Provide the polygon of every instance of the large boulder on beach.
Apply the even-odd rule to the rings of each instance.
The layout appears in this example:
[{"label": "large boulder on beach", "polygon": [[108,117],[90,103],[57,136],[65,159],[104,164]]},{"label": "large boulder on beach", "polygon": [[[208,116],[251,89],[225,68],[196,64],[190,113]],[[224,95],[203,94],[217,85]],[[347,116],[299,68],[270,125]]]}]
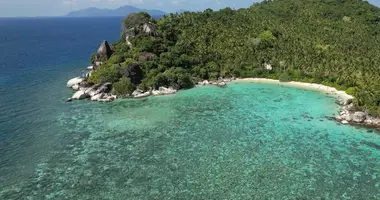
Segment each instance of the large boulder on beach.
[{"label": "large boulder on beach", "polygon": [[87,95],[84,91],[78,91],[70,98],[74,100],[79,100],[84,99],[88,97],[88,93]]},{"label": "large boulder on beach", "polygon": [[71,88],[72,87],[75,85],[78,85],[84,81],[86,81],[86,78],[80,77],[75,77],[77,78],[70,79],[67,83],[67,87]]},{"label": "large boulder on beach", "polygon": [[367,116],[367,114],[363,112],[355,112],[353,115],[353,121],[357,123],[361,123],[365,121]]},{"label": "large boulder on beach", "polygon": [[171,87],[168,88],[164,87],[159,87],[159,89],[158,90],[154,90],[152,91],[152,95],[156,96],[159,95],[167,95],[174,94],[178,91],[177,90]]},{"label": "large boulder on beach", "polygon": [[108,59],[112,54],[112,51],[110,46],[106,40],[104,40],[101,44],[99,48],[98,49],[97,54]]}]

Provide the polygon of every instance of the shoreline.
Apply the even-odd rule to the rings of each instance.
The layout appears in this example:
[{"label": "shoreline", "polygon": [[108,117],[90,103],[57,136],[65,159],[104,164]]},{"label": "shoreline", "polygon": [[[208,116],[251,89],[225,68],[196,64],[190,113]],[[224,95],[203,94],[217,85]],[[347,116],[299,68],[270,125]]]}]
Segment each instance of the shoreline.
[{"label": "shoreline", "polygon": [[281,86],[285,86],[314,91],[323,93],[330,96],[334,97],[336,100],[336,102],[340,107],[338,111],[337,116],[332,116],[328,118],[336,121],[346,125],[360,125],[374,128],[380,130],[380,118],[373,116],[369,115],[368,113],[357,109],[353,103],[354,97],[348,94],[344,91],[337,90],[336,88],[319,84],[313,83],[297,82],[293,81],[289,82],[280,82],[279,80],[263,78],[238,78],[230,82],[239,83],[252,83],[273,84]]},{"label": "shoreline", "polygon": [[275,84],[281,86],[287,86],[296,88],[309,90],[313,91],[322,92],[328,95],[338,98],[340,98],[341,102],[340,104],[346,104],[353,100],[355,98],[344,91],[338,90],[336,88],[327,86],[320,84],[313,83],[297,82],[293,81],[287,82],[280,82],[279,80],[263,78],[238,78],[230,82],[237,82],[235,83],[242,82],[260,83],[267,84]]}]

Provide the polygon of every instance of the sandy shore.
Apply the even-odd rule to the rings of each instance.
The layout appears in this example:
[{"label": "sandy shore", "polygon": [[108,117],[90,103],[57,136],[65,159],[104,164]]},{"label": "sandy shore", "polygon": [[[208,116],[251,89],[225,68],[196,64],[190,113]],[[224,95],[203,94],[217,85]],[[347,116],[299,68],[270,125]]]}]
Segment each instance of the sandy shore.
[{"label": "sandy shore", "polygon": [[281,82],[278,80],[262,78],[245,78],[241,79],[237,79],[232,82],[247,82],[258,83],[273,84],[292,87],[300,88],[310,90],[322,92],[333,96],[338,97],[345,101],[349,100],[355,98],[344,91],[340,91],[333,87],[331,87],[319,84],[312,83],[294,82],[295,81],[287,82]]}]

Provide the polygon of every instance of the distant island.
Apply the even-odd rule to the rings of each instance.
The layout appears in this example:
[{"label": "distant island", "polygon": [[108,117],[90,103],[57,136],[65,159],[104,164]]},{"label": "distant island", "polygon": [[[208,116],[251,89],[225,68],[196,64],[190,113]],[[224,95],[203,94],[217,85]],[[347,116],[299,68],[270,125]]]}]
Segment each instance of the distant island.
[{"label": "distant island", "polygon": [[148,12],[132,13],[123,19],[121,38],[117,43],[109,45],[105,40],[91,58],[90,72],[83,77],[78,77],[70,80],[67,86],[78,91],[68,100],[88,98],[95,101],[111,101],[117,97],[127,97],[138,98],[153,95],[173,94],[180,89],[192,88],[196,85],[210,84],[224,87],[228,81],[238,78],[257,78],[274,79],[284,83],[292,81],[310,83],[310,88],[326,86],[328,91],[344,90],[344,96],[351,95],[356,98],[338,102],[344,107],[335,119],[344,123],[363,123],[380,127],[380,121],[377,117],[380,113],[380,9],[365,1],[355,0],[339,1],[301,0],[272,0],[253,4],[250,8],[235,10],[227,8],[215,12],[211,8],[201,12],[185,12],[181,14],[169,14],[156,21]]},{"label": "distant island", "polygon": [[123,17],[126,16],[131,13],[140,12],[145,12],[155,18],[158,18],[167,14],[166,12],[159,10],[153,10],[143,9],[131,6],[125,5],[127,6],[123,6],[116,9],[101,9],[93,7],[71,12],[66,15],[68,17],[100,17],[111,16],[115,17],[119,16]]}]

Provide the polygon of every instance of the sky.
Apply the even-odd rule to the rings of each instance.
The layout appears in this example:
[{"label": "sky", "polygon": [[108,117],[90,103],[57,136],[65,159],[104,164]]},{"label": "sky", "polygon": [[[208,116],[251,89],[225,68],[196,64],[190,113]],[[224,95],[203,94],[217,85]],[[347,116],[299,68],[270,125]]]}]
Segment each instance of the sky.
[{"label": "sky", "polygon": [[[73,11],[90,7],[107,8],[116,8],[125,5],[129,5],[141,8],[150,9],[158,9],[167,12],[173,12],[182,9],[193,11],[205,10],[207,8],[211,8],[215,10],[226,7],[236,8],[249,7],[254,2],[260,0],[0,0],[0,17],[25,17],[48,16],[60,16],[65,15],[71,11]],[[375,5],[380,6],[380,0],[370,0],[368,1]]]}]

